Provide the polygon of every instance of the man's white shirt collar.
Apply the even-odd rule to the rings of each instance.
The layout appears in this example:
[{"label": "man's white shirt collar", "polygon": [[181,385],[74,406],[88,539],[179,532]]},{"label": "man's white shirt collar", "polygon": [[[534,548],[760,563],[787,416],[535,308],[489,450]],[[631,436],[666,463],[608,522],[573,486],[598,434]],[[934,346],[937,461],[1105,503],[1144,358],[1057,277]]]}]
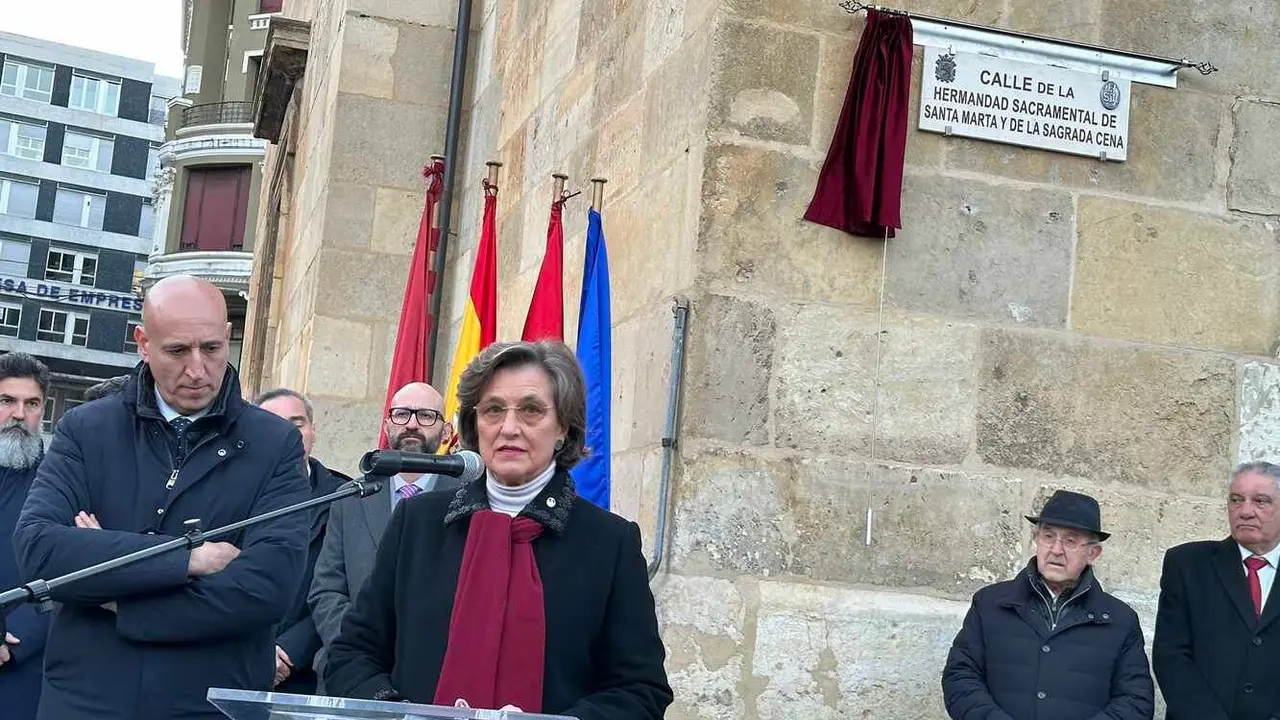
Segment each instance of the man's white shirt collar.
[{"label": "man's white shirt collar", "polygon": [[208,406],[191,415],[183,415],[167,404],[157,388],[154,392],[159,409],[166,422],[170,422],[179,417],[185,417],[193,422],[209,413],[210,407]]}]

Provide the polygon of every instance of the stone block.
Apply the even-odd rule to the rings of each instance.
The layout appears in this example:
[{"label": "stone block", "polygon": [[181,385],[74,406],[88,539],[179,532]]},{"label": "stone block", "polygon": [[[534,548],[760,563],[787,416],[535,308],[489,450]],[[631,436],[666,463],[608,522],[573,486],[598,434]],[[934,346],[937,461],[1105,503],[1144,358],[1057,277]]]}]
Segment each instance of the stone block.
[{"label": "stone block", "polygon": [[338,71],[338,92],[390,99],[394,96],[395,80],[392,58],[396,52],[399,29],[397,25],[380,21],[372,17],[356,15],[347,15],[343,22],[340,41],[341,62]]},{"label": "stone block", "polygon": [[1252,101],[1239,101],[1235,113],[1236,134],[1232,148],[1228,203],[1232,209],[1262,214],[1280,215],[1280,179],[1277,175],[1275,139],[1280,136],[1280,103],[1268,103]]},{"label": "stone block", "polygon": [[377,188],[375,192],[370,248],[376,252],[394,255],[411,256],[415,248],[426,200],[426,183],[420,191],[408,191],[395,188]]},{"label": "stone block", "polygon": [[811,34],[771,26],[767,28],[727,19],[717,25],[713,53],[721,59],[716,69],[711,89],[709,130],[731,132],[758,139],[801,145],[809,145],[813,123],[813,105],[819,53],[819,39]]},{"label": "stone block", "polygon": [[[431,151],[421,149],[443,147],[446,109],[342,93],[337,96],[332,133],[344,141],[333,144],[330,177],[354,183],[414,190],[422,187],[421,169]],[[416,152],[406,152],[406,148],[416,148]]]},{"label": "stone block", "polygon": [[1164,0],[1103,0],[1100,13],[1101,41],[1103,45],[1166,57],[1189,58],[1194,62],[1210,61],[1220,71],[1206,77],[1191,69],[1179,72],[1179,93],[1184,88],[1200,89],[1225,95],[1280,95],[1280,54],[1274,52],[1274,29],[1280,26],[1280,5],[1273,2],[1197,2],[1169,3]]},{"label": "stone block", "polygon": [[606,196],[603,221],[609,255],[612,289],[613,314],[615,321],[630,317],[670,298],[672,294],[689,289],[693,286],[696,263],[694,251],[698,206],[689,197],[697,193],[695,183],[699,170],[684,158],[678,158],[673,165],[648,177],[640,187],[620,198],[612,199]]},{"label": "stone block", "polygon": [[375,215],[375,189],[370,186],[331,180],[322,192],[319,215],[323,222],[322,245],[326,247],[361,249],[368,248],[374,239]]},{"label": "stone block", "polygon": [[1273,462],[1280,462],[1280,364],[1252,361],[1244,364],[1240,372],[1238,410],[1238,449],[1236,457],[1237,463],[1263,460]]},{"label": "stone block", "polygon": [[877,322],[875,315],[849,312],[846,308],[803,304],[782,314],[786,319],[779,327],[774,375],[776,387],[775,434],[778,445],[816,452],[839,446],[845,453],[870,455],[874,431],[878,438],[876,457],[935,464],[960,463],[971,446],[976,388],[974,380],[979,334],[974,326],[922,318],[910,319],[893,316],[886,320],[882,347],[878,428],[874,427]]},{"label": "stone block", "polygon": [[1199,201],[1208,198],[1213,191],[1215,158],[1212,149],[1218,142],[1220,123],[1229,101],[1222,97],[1185,89],[1178,90],[1134,84],[1132,94],[1128,158],[1127,162],[1102,162],[1097,159],[962,138],[943,138],[935,133],[922,133],[946,140],[946,167],[957,170],[982,173],[1039,183],[1086,189],[1095,189],[1176,200]]},{"label": "stone block", "polygon": [[380,322],[371,324],[371,344],[368,374],[368,384],[367,397],[372,398],[384,397],[390,382],[390,368],[395,349],[398,329],[398,316],[386,319],[393,322]]},{"label": "stone block", "polygon": [[856,45],[862,28],[865,23],[865,14],[851,14],[842,9],[838,2],[778,2],[771,0],[728,0],[724,4],[731,13],[748,20],[760,20],[840,35],[849,44]]},{"label": "stone block", "polygon": [[627,359],[626,363],[615,363],[613,377],[613,418],[611,442],[615,452],[629,448],[647,446],[661,440],[665,427],[671,374],[670,367],[674,325],[673,303],[655,304],[631,319],[619,321],[616,316],[612,335],[614,357]]},{"label": "stone block", "polygon": [[707,148],[702,184],[702,214],[698,236],[698,284],[720,292],[757,294],[875,308],[879,295],[883,246],[876,240],[857,237],[802,220],[817,180],[817,168],[806,160],[761,148],[731,145],[713,145]]},{"label": "stone block", "polygon": [[803,717],[829,719],[861,717],[883,720],[913,720],[946,717],[938,684],[943,662],[967,609],[967,604],[912,595],[766,581],[761,583],[755,644],[751,662],[752,676],[762,689],[754,699],[759,720],[790,720]]},{"label": "stone block", "polygon": [[793,550],[797,538],[792,506],[794,475],[793,460],[757,451],[705,447],[690,443],[685,432],[681,463],[674,481],[672,516],[673,534],[668,571],[680,574],[773,576],[790,573],[797,568]]},{"label": "stone block", "polygon": [[1036,335],[992,329],[983,332],[977,424],[977,450],[982,460],[996,466],[1039,469],[1056,475],[1089,478],[1096,482],[1121,482],[1159,491],[1197,495],[1214,495],[1230,469],[1230,452],[1235,421],[1236,375],[1234,364],[1226,357],[1168,349],[1108,343],[1089,339]]},{"label": "stone block", "polygon": [[688,154],[691,145],[703,142],[708,108],[707,94],[711,69],[710,45],[711,27],[685,40],[650,77],[644,90],[643,155],[648,167],[663,167],[673,158]]},{"label": "stone block", "polygon": [[676,699],[666,716],[694,720],[735,720],[744,717],[743,693],[740,688],[749,601],[733,582],[711,578],[663,574],[655,582],[656,604],[664,641],[668,647],[667,674]]},{"label": "stone block", "polygon": [[[745,299],[715,295],[704,295],[693,299],[690,326],[699,329],[689,335],[688,356],[683,422],[686,436],[712,438],[731,443],[766,444],[769,438],[769,384],[775,362],[774,349],[777,321],[769,308]],[[732,362],[726,362],[726,352],[732,353]]]},{"label": "stone block", "polygon": [[[401,23],[452,28],[457,21],[457,4],[446,0],[417,0],[407,3],[402,0],[345,0],[348,16],[362,14]],[[486,17],[478,4],[473,15],[473,27]]]},{"label": "stone block", "polygon": [[408,273],[409,264],[403,256],[391,254],[327,250],[321,253],[316,270],[319,290],[316,300],[316,312],[327,317],[376,321],[386,321],[398,318]]},{"label": "stone block", "polygon": [[647,100],[652,89],[652,85],[645,93],[636,95],[601,122],[598,136],[597,149],[600,171],[608,175],[606,207],[612,206],[612,199],[633,188],[641,181],[648,168],[641,151]]},{"label": "stone block", "polygon": [[[394,83],[392,96],[395,100],[438,107],[447,109],[450,89],[450,74],[443,69],[451,67],[456,34],[451,27],[439,26],[401,25],[398,31],[398,41],[390,58],[390,64],[393,71]],[[474,43],[478,38],[472,35],[470,48],[474,54],[476,47]],[[429,68],[440,68],[439,72],[424,71]],[[457,22],[455,17],[448,25]],[[443,153],[443,144],[439,152]]]},{"label": "stone block", "polygon": [[1102,0],[1079,0],[1068,3],[1047,3],[1040,0],[1011,0],[1010,5],[1004,14],[1000,25],[1021,32],[1087,43],[1098,43],[1101,31],[1099,21]]},{"label": "stone block", "polygon": [[377,447],[384,399],[353,400],[336,397],[326,394],[313,393],[308,395],[315,411],[316,443],[312,453],[327,466],[353,477],[359,477],[359,462],[364,453]]},{"label": "stone block", "polygon": [[557,92],[562,84],[574,71],[577,64],[577,40],[579,16],[574,15],[559,23],[547,22],[539,83],[540,92],[544,98]]},{"label": "stone block", "polygon": [[[829,454],[806,456],[795,463],[793,573],[824,582],[858,583],[896,587],[926,587],[953,595],[967,595],[983,585],[1011,577],[1028,557],[1019,553],[1025,524],[1021,480],[975,473],[906,466],[891,466],[833,457]],[[872,545],[866,546],[867,508],[872,507]],[[906,545],[899,540],[909,537],[913,540]]]},{"label": "stone block", "polygon": [[[645,7],[640,3],[635,3],[624,10],[620,9],[593,51],[583,46],[581,32],[579,37],[578,58],[595,57],[595,126],[614,110],[627,102],[643,85],[644,77]],[[583,27],[588,23],[584,16]]]},{"label": "stone block", "polygon": [[1063,327],[1067,314],[1071,271],[1073,203],[1069,194],[1045,190],[996,186],[965,179],[910,174],[904,182],[903,212],[904,226],[897,238],[888,241],[886,305],[897,308],[1041,327]]},{"label": "stone block", "polygon": [[[1095,571],[1105,590],[1122,594],[1136,607],[1148,605],[1153,609],[1159,595],[1159,583],[1164,554],[1168,549],[1185,542],[1221,539],[1229,534],[1226,518],[1226,475],[1206,484],[1206,490],[1217,489],[1215,494],[1205,497],[1190,497],[1180,494],[1130,488],[1119,485],[1090,486],[1055,482],[1045,483],[1039,487],[1030,510],[1041,508],[1055,490],[1064,489],[1087,493],[1096,498],[1101,505],[1103,529],[1113,534],[1103,545],[1104,551],[1095,565]],[[1030,524],[1023,522],[1027,530],[1023,537],[1028,558],[1034,551],[1030,541]],[[1153,624],[1144,623],[1148,636],[1153,630]]]},{"label": "stone block", "polygon": [[658,0],[648,4],[645,13],[645,33],[643,53],[643,76],[648,77],[680,46],[685,36],[684,23],[686,0]]},{"label": "stone block", "polygon": [[312,321],[312,337],[309,347],[303,348],[303,357],[307,358],[308,365],[305,377],[305,387],[308,393],[319,393],[330,397],[357,400],[367,400],[368,372],[372,338],[372,329],[369,324],[316,315]]},{"label": "stone block", "polygon": [[[1076,265],[1072,303],[1072,327],[1082,332],[1124,339],[1260,354],[1269,353],[1280,329],[1280,253],[1273,237],[1264,225],[1105,198],[1081,197],[1078,203]],[[1140,281],[1135,278],[1134,268],[1141,268]]]}]

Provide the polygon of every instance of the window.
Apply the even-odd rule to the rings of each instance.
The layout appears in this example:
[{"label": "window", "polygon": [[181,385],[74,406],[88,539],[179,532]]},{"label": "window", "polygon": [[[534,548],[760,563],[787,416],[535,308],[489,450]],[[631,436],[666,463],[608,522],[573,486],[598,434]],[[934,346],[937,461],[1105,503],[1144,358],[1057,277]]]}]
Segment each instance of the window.
[{"label": "window", "polygon": [[77,74],[73,76],[68,106],[74,109],[86,110],[112,116],[117,115],[121,83]]},{"label": "window", "polygon": [[87,315],[58,310],[41,309],[39,319],[37,340],[87,347],[89,320]]},{"label": "window", "polygon": [[159,154],[159,147],[151,146],[148,151],[147,168],[145,178],[148,180],[153,180],[158,172],[160,167]]},{"label": "window", "polygon": [[109,173],[111,169],[114,143],[112,139],[84,134],[67,130],[65,134],[62,159],[62,164],[67,166],[84,168]]},{"label": "window", "polygon": [[138,350],[135,340],[135,329],[141,326],[141,320],[128,320],[123,347],[123,352],[136,354]]},{"label": "window", "polygon": [[142,281],[149,263],[145,260],[135,260],[135,264],[132,279],[131,292],[138,296],[143,296]]},{"label": "window", "polygon": [[149,123],[162,126],[166,123],[168,112],[168,99],[160,96],[153,95],[150,97],[149,114]]},{"label": "window", "polygon": [[91,287],[95,286],[97,257],[93,254],[51,248],[48,253],[46,267],[45,280],[81,285]]},{"label": "window", "polygon": [[183,251],[237,251],[243,248],[251,174],[249,165],[231,166],[196,167],[187,171],[188,181],[182,216],[182,224],[179,249]]},{"label": "window", "polygon": [[39,161],[43,159],[46,131],[46,126],[0,117],[0,152],[18,157]]},{"label": "window", "polygon": [[29,264],[30,248],[29,243],[8,238],[0,238],[0,275],[6,275],[26,278]]},{"label": "window", "polygon": [[139,226],[137,234],[139,238],[151,238],[154,233],[154,206],[149,203],[144,203],[141,207]]},{"label": "window", "polygon": [[54,74],[51,68],[6,58],[0,78],[0,94],[28,99],[46,103],[50,103]]},{"label": "window", "polygon": [[46,396],[44,403],[42,418],[42,432],[46,434],[53,434],[55,411],[55,399],[51,396]]},{"label": "window", "polygon": [[0,182],[0,213],[29,218],[35,218],[37,200],[39,192],[39,184],[3,178]]},{"label": "window", "polygon": [[105,196],[86,193],[59,187],[56,194],[53,218],[54,222],[63,224],[79,226],[96,230],[102,230],[103,226],[105,207]]},{"label": "window", "polygon": [[16,337],[19,331],[21,315],[21,306],[4,303],[0,303],[0,336]]}]

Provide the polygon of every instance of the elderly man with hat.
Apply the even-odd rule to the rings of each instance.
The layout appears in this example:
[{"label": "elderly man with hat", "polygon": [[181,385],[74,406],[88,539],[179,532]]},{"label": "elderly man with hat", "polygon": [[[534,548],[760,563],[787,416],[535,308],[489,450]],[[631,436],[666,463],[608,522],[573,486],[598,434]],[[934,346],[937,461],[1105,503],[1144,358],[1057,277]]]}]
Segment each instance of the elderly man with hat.
[{"label": "elderly man with hat", "polygon": [[942,680],[946,708],[952,720],[1151,720],[1154,710],[1154,692],[1139,619],[1128,605],[1103,591],[1091,568],[1109,534],[1101,530],[1099,505],[1094,498],[1076,492],[1058,491],[1049,499],[1038,517],[1026,516],[1033,525],[1036,555],[1014,579],[979,589],[949,653]]}]

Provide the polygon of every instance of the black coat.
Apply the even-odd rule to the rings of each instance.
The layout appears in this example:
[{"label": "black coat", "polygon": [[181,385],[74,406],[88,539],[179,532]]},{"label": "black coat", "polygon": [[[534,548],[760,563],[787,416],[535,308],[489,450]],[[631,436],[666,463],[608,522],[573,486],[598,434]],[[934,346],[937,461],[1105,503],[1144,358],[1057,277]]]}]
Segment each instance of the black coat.
[{"label": "black coat", "polygon": [[[660,638],[637,525],[577,497],[569,473],[559,472],[522,513],[543,523],[545,530],[532,544],[544,591],[546,639],[542,712],[591,720],[660,720],[673,697],[664,670],[665,649]],[[331,695],[358,698],[391,697],[432,704],[442,664],[471,514],[489,507],[483,478],[456,490],[425,493],[398,504],[378,550],[372,574],[344,619],[341,632],[330,649],[324,684]]]},{"label": "black coat", "polygon": [[1154,712],[1154,692],[1138,616],[1128,605],[1104,592],[1088,568],[1073,594],[1061,603],[1054,622],[1033,561],[1014,579],[978,590],[948,657],[942,682],[947,711],[953,720],[1150,720]]},{"label": "black coat", "polygon": [[[322,505],[310,511],[310,537],[307,559],[302,580],[292,606],[276,629],[276,645],[284,649],[293,663],[293,668],[288,678],[275,688],[276,692],[295,694],[315,694],[318,680],[312,662],[322,643],[307,600],[317,559],[324,541],[331,505]],[[337,491],[341,485],[352,479],[341,473],[328,469],[312,457],[308,462],[310,469],[309,478],[312,498],[320,497]]]},{"label": "black coat", "polygon": [[[53,618],[45,656],[45,679],[39,717],[43,720],[151,720],[224,718],[205,698],[209,686],[267,691],[273,685],[275,628],[297,597],[306,557],[308,517],[296,512],[225,537],[242,551],[222,572],[199,578],[188,578],[189,551],[180,550],[55,590],[51,597],[61,603]],[[307,499],[310,493],[303,469],[301,435],[289,422],[240,400],[237,375],[230,367],[209,414],[192,424],[186,457],[178,456],[175,435],[158,410],[149,370],[144,363],[121,393],[74,408],[61,419],[25,504],[13,540],[25,579],[52,578],[178,537],[187,518],[200,518],[206,531]],[[81,510],[94,513],[104,529],[76,529],[72,518]],[[117,602],[118,613],[100,607],[107,602]]]},{"label": "black coat", "polygon": [[1230,538],[1219,541],[1192,542],[1174,547],[1165,554],[1152,657],[1155,674],[1167,704],[1167,720],[1265,720],[1280,716],[1280,593],[1280,582],[1273,587],[1258,619],[1248,591],[1247,579],[1238,544]]},{"label": "black coat", "polygon": [[[35,720],[42,680],[42,661],[49,623],[49,615],[36,612],[34,605],[28,603],[16,608],[6,619],[7,630],[22,642],[11,648],[11,660],[0,667],[0,715],[6,720]],[[10,539],[29,489],[36,473],[36,466],[25,469],[0,468],[0,592],[22,585]]]}]

